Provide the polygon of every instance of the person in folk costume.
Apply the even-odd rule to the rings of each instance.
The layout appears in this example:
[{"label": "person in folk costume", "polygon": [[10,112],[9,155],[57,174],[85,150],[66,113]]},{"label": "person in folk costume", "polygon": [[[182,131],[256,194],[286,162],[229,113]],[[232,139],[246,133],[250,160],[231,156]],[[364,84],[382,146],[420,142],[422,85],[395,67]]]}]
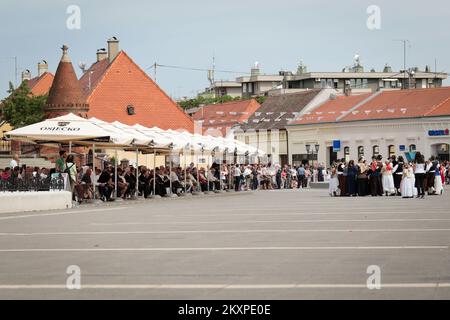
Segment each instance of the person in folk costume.
[{"label": "person in folk costume", "polygon": [[337,169],[338,177],[339,182],[340,196],[345,196],[346,194],[346,175],[344,171],[346,171],[345,164],[345,159],[342,159],[338,165]]},{"label": "person in folk costume", "polygon": [[435,188],[435,194],[440,195],[443,193],[443,183],[444,172],[443,167],[438,161],[435,172],[435,180],[434,184]]},{"label": "person in folk costume", "polygon": [[368,171],[368,167],[364,158],[365,157],[361,157],[359,160],[358,165],[357,187],[357,192],[359,196],[366,196],[368,193],[368,177],[367,175]]},{"label": "person in folk costume", "polygon": [[403,164],[403,171],[400,191],[401,189],[401,196],[404,198],[413,198],[415,194],[414,190],[415,188],[415,180],[414,173],[412,167],[407,164]]},{"label": "person in folk costume", "polygon": [[382,165],[381,167],[378,162],[376,156],[372,157],[372,161],[369,167],[368,173],[369,177],[369,187],[371,196],[382,196],[382,189],[380,177],[381,169]]},{"label": "person in folk costume", "polygon": [[402,156],[399,156],[396,160],[396,156],[392,156],[391,158],[391,162],[395,170],[393,170],[394,185],[396,190],[396,194],[400,196],[401,194],[400,189],[400,185],[402,180],[403,174],[403,170],[404,160]]},{"label": "person in folk costume", "polygon": [[393,168],[392,164],[388,159],[384,164],[382,170],[382,182],[384,194],[387,196],[396,194],[395,193],[395,188],[393,176],[393,171],[396,171],[397,168]]},{"label": "person in folk costume", "polygon": [[437,167],[439,163],[434,156],[432,156],[427,163],[426,168],[426,177],[425,179],[426,183],[425,188],[425,192],[428,192],[428,196],[436,193],[435,190],[436,192],[435,182],[436,172],[438,169]]},{"label": "person in folk costume", "polygon": [[336,165],[333,165],[331,169],[331,172],[329,184],[329,192],[330,196],[334,196],[335,197],[337,196],[337,192],[339,188],[339,182],[337,170]]},{"label": "person in folk costume", "polygon": [[346,169],[347,173],[346,180],[346,189],[347,195],[352,196],[356,196],[357,192],[356,183],[356,179],[358,174],[358,170],[356,166],[355,165],[353,160],[350,160],[348,164]]}]

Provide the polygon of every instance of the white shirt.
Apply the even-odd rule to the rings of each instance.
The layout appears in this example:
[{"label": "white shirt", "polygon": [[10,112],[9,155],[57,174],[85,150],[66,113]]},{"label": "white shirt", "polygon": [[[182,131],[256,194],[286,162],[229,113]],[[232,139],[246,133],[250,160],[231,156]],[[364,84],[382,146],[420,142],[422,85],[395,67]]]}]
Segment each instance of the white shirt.
[{"label": "white shirt", "polygon": [[11,160],[10,164],[10,168],[13,169],[14,169],[14,168],[19,166],[18,162],[14,159],[12,160]]},{"label": "white shirt", "polygon": [[425,173],[425,164],[421,163],[417,163],[415,166],[415,173],[421,174],[419,173]]},{"label": "white shirt", "polygon": [[176,173],[172,171],[170,175],[170,178],[172,182],[174,182],[179,181],[178,177]]},{"label": "white shirt", "polygon": [[234,176],[237,177],[241,175],[241,171],[239,167],[236,167],[234,171]]}]

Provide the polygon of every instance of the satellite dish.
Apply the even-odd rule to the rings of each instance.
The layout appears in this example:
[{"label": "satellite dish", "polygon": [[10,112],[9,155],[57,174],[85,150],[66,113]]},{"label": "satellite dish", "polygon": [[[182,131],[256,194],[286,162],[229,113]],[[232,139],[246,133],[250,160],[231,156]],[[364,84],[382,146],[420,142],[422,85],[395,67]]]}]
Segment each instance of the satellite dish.
[{"label": "satellite dish", "polygon": [[85,71],[86,65],[87,64],[83,62],[79,62],[78,65],[79,68],[83,71]]}]

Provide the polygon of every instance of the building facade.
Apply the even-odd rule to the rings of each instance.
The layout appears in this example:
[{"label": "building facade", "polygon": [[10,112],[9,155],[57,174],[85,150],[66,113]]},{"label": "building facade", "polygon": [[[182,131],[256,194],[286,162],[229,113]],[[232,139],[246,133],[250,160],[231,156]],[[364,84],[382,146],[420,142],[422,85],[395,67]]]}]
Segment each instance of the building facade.
[{"label": "building facade", "polygon": [[[292,163],[297,164],[307,161],[316,161],[329,165],[338,159],[357,160],[362,156],[369,160],[372,156],[381,155],[385,157],[393,155],[408,157],[415,152],[422,152],[426,158],[437,156],[444,160],[449,160],[450,130],[450,87],[443,87],[434,89],[416,89],[376,93],[357,97],[339,97],[329,101],[308,112],[300,115],[286,127],[289,133],[289,157]],[[307,146],[318,146],[318,153],[313,156],[307,153]]]}]

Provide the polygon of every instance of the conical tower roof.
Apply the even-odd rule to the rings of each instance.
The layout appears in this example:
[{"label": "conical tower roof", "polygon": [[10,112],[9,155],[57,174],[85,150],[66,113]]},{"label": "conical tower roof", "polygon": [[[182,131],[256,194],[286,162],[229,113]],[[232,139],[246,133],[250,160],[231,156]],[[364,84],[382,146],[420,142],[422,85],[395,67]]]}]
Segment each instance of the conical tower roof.
[{"label": "conical tower roof", "polygon": [[63,53],[61,59],[54,77],[53,83],[50,89],[45,110],[47,118],[51,118],[69,113],[73,113],[80,116],[85,117],[87,116],[87,112],[89,108],[84,99],[80,83],[76,75],[71,61],[67,53],[68,49],[68,45],[63,45],[62,49]]}]

